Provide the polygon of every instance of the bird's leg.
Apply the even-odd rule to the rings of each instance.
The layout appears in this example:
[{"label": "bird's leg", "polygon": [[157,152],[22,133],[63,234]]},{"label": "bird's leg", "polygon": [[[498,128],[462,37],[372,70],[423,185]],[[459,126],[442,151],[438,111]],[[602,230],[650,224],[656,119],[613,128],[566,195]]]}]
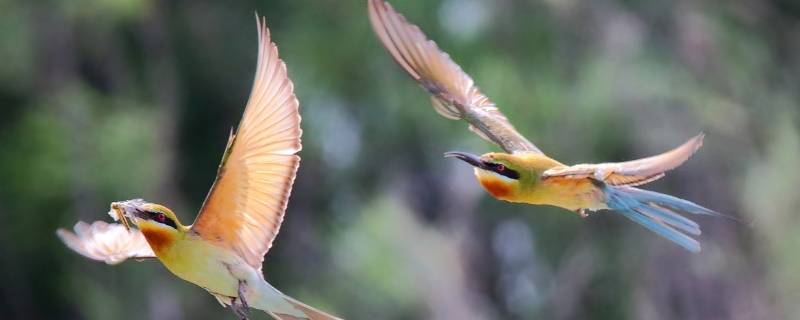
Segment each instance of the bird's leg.
[{"label": "bird's leg", "polygon": [[590,212],[586,209],[585,208],[581,208],[575,211],[582,217],[583,218],[584,218],[588,217]]},{"label": "bird's leg", "polygon": [[249,306],[245,298],[246,282],[240,280],[238,288],[238,297],[231,297],[231,307],[234,312],[239,318],[241,320],[248,320]]},{"label": "bird's leg", "polygon": [[246,282],[240,279],[238,289],[238,293],[239,299],[242,305],[245,309],[249,309],[249,306],[245,298],[246,286]]},{"label": "bird's leg", "polygon": [[249,320],[248,315],[248,310],[243,304],[237,303],[237,298],[235,297],[231,297],[231,308],[235,315],[241,320]]}]

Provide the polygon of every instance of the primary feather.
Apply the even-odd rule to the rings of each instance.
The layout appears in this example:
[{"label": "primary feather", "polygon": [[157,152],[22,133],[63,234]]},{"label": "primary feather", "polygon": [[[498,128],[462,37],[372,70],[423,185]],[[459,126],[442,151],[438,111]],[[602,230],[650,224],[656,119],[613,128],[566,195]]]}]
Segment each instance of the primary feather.
[{"label": "primary feather", "polygon": [[463,119],[469,123],[469,129],[487,141],[495,143],[508,152],[513,153],[531,152],[541,154],[542,152],[532,143],[520,134],[499,110],[478,88],[471,77],[467,74],[444,52],[439,49],[435,42],[428,39],[419,27],[410,23],[389,4],[381,0],[369,0],[368,4],[370,21],[378,37],[394,59],[406,72],[433,96],[432,100],[434,109],[441,115],[449,119]]},{"label": "primary feather", "polygon": [[640,185],[654,181],[664,176],[666,171],[673,169],[681,165],[702,146],[704,135],[702,133],[690,139],[682,145],[661,154],[637,160],[616,163],[582,164],[570,166],[562,166],[549,169],[543,172],[542,179],[556,178],[577,179],[590,178],[604,182],[610,185],[620,186],[624,185],[631,186]]},{"label": "primary feather", "polygon": [[299,104],[293,92],[293,84],[288,77],[285,64],[279,59],[277,46],[271,42],[269,32],[264,22],[259,21],[259,52],[254,84],[241,122],[236,133],[231,139],[223,157],[216,180],[192,228],[199,236],[236,252],[256,269],[260,269],[265,254],[269,249],[280,228],[300,159],[296,154],[301,149]]}]

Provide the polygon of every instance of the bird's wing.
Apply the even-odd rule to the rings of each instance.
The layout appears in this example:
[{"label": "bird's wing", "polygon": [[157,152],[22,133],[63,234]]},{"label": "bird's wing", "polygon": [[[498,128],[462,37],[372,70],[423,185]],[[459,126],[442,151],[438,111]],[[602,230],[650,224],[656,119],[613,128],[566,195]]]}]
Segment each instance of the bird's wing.
[{"label": "bird's wing", "polygon": [[455,120],[462,119],[469,123],[469,129],[488,141],[495,143],[509,153],[518,153],[527,152],[542,153],[537,147],[517,132],[508,120],[488,98],[482,94],[469,75],[464,72],[447,54],[439,49],[435,42],[428,40],[419,27],[410,23],[389,4],[381,0],[369,0],[368,4],[371,23],[378,37],[397,63],[415,80],[433,95],[432,100],[434,109],[444,117]]},{"label": "bird's wing", "polygon": [[682,145],[664,153],[646,158],[631,161],[615,163],[587,164],[581,164],[570,166],[555,167],[545,171],[542,175],[543,179],[557,178],[574,179],[592,178],[606,183],[610,185],[621,186],[621,185],[634,186],[652,182],[664,176],[665,172],[679,166],[700,148],[703,142],[704,135],[702,133],[690,139]]},{"label": "bird's wing", "polygon": [[301,150],[301,132],[298,102],[293,92],[293,85],[288,77],[285,65],[279,58],[276,45],[271,42],[269,32],[263,20],[258,20],[259,52],[254,84],[237,133],[231,136],[224,154],[214,183],[192,228],[202,238],[239,254],[250,265],[259,270],[265,254],[269,249],[279,230],[291,191],[300,159],[296,154]]},{"label": "bird's wing", "polygon": [[81,221],[75,224],[73,232],[60,228],[56,232],[58,236],[69,248],[90,259],[101,261],[111,265],[117,264],[131,258],[138,259],[155,258],[156,256],[141,232],[137,229],[128,230],[121,224],[96,221],[90,225]]}]

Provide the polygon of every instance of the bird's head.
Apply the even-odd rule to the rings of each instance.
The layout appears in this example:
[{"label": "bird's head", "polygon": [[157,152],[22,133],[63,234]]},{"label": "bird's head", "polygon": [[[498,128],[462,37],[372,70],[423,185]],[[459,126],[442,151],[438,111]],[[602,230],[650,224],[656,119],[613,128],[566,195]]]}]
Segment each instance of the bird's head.
[{"label": "bird's head", "polygon": [[108,213],[116,220],[121,220],[127,227],[129,221],[136,225],[140,229],[144,232],[149,230],[172,234],[173,233],[182,233],[188,231],[189,228],[181,224],[174,213],[168,208],[159,204],[149,203],[141,199],[135,199],[126,201],[114,202],[111,205],[111,211]]},{"label": "bird's head", "polygon": [[454,152],[446,152],[444,157],[453,157],[461,160],[473,166],[474,168],[476,177],[483,187],[493,196],[499,199],[512,201],[518,198],[519,194],[525,186],[532,181],[536,180],[535,172],[528,167],[525,159],[512,154],[502,153],[487,153],[481,156],[476,155],[464,152]]}]

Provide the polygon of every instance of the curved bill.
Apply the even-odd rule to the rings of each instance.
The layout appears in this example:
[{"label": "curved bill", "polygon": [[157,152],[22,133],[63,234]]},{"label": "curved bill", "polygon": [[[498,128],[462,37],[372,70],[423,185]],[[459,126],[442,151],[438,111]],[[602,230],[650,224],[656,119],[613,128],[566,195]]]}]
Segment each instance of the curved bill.
[{"label": "curved bill", "polygon": [[479,156],[472,154],[464,152],[454,151],[444,153],[445,158],[452,158],[450,157],[456,158],[465,162],[475,167],[481,168],[485,168],[485,164],[481,161]]}]

